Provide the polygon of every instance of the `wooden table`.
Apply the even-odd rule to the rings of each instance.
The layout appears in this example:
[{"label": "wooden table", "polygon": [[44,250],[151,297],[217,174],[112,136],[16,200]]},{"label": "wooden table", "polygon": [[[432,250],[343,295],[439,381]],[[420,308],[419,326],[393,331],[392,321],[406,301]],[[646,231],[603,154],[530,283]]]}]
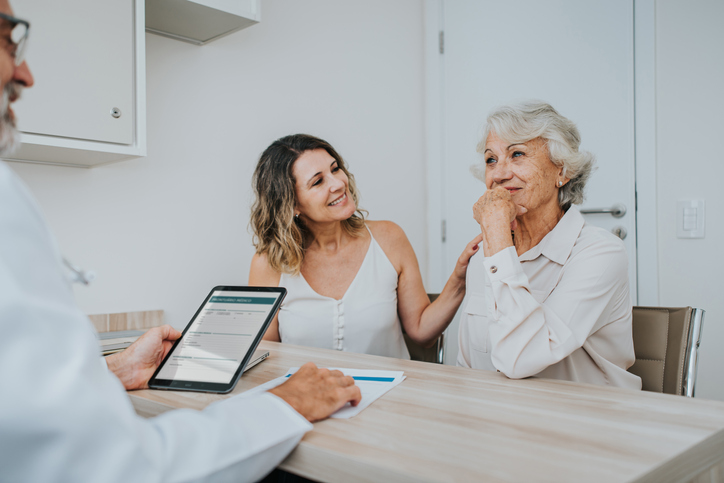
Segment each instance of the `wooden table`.
[{"label": "wooden table", "polygon": [[[541,379],[511,380],[498,373],[266,342],[259,347],[270,350],[270,358],[244,375],[236,387],[234,395],[285,374],[287,370],[311,360],[321,367],[403,370],[407,379],[352,419],[319,421],[280,468],[319,481],[420,482],[455,481],[557,482],[674,481],[724,481],[724,403],[663,394],[633,391]],[[224,395],[146,390],[128,393],[139,415],[153,416],[175,408],[201,409]]]}]

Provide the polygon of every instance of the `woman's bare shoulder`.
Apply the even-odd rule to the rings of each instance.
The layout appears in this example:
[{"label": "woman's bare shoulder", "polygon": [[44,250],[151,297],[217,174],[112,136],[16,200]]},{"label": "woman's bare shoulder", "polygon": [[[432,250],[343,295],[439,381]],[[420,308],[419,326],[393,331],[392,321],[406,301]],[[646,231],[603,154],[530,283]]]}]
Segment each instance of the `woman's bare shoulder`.
[{"label": "woman's bare shoulder", "polygon": [[249,278],[249,284],[253,286],[278,286],[281,277],[281,273],[273,269],[269,264],[268,259],[266,254],[257,253],[252,257]]},{"label": "woman's bare shoulder", "polygon": [[367,220],[366,223],[378,243],[395,243],[408,240],[402,228],[394,222],[385,220],[371,221]]},{"label": "woman's bare shoulder", "polygon": [[375,239],[390,260],[397,267],[399,262],[412,248],[410,243],[404,231],[400,226],[393,222],[381,220],[379,221],[367,221],[366,223]]}]

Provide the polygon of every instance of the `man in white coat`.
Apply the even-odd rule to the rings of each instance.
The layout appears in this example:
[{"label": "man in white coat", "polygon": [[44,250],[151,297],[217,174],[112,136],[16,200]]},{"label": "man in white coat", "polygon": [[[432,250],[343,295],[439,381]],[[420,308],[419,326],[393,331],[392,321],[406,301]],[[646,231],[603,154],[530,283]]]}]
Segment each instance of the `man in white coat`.
[{"label": "man in white coat", "polygon": [[[347,403],[357,404],[362,396],[351,378],[307,364],[286,383],[262,395],[246,398],[232,397],[216,403],[203,411],[177,410],[148,420],[137,416],[124,390],[145,387],[160,360],[180,333],[169,326],[152,329],[127,350],[102,363],[91,324],[74,303],[71,290],[65,278],[56,244],[36,205],[24,185],[5,163],[0,161],[0,481],[56,482],[235,481],[257,481],[276,466],[312,427],[309,421],[323,419]],[[9,105],[19,97],[21,89],[33,86],[33,77],[22,57],[30,24],[14,17],[8,0],[0,0],[0,87],[4,95],[0,107],[0,156],[8,154],[17,143],[14,115]]]}]

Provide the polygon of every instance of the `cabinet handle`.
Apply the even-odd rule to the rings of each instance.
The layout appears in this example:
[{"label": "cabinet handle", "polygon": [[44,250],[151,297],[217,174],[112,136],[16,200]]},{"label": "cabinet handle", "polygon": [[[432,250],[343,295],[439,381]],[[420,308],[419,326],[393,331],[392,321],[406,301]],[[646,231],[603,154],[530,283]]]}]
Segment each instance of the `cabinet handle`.
[{"label": "cabinet handle", "polygon": [[116,119],[121,117],[122,113],[120,109],[116,107],[113,107],[110,112],[112,117]]}]

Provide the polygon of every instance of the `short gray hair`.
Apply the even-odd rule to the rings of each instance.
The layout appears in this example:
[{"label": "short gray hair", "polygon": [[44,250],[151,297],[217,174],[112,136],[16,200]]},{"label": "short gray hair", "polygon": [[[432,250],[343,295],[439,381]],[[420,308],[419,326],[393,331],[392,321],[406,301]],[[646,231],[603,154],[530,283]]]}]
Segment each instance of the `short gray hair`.
[{"label": "short gray hair", "polygon": [[[550,160],[557,166],[563,168],[563,175],[571,180],[559,190],[559,204],[564,211],[574,204],[581,204],[584,200],[584,188],[594,168],[595,158],[591,153],[579,150],[581,139],[576,124],[560,114],[549,104],[541,101],[532,100],[497,108],[488,117],[482,138],[477,147],[478,153],[483,153],[489,134],[493,132],[504,141],[512,143],[523,143],[541,137],[547,143]],[[480,179],[484,180],[485,163],[472,167],[473,174]]]}]

